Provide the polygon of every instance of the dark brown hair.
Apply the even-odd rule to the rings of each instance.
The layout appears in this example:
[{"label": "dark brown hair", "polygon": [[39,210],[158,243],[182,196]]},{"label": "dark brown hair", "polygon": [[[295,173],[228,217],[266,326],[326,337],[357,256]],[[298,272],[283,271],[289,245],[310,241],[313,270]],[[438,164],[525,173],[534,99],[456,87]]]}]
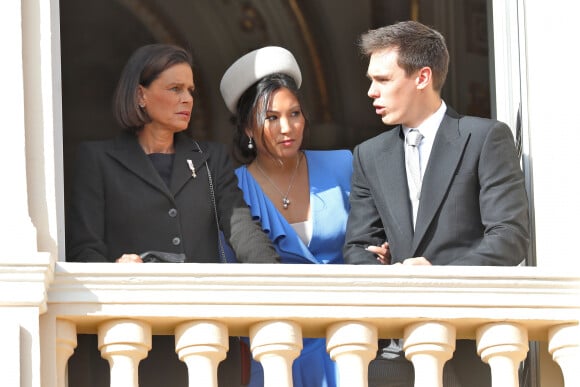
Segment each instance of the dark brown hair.
[{"label": "dark brown hair", "polygon": [[122,72],[117,86],[113,100],[113,114],[121,127],[131,132],[136,132],[143,128],[144,125],[152,121],[145,110],[139,107],[138,92],[138,86],[148,87],[162,72],[175,65],[185,63],[192,67],[192,62],[191,55],[184,49],[177,46],[165,44],[153,44],[140,47],[131,55]]},{"label": "dark brown hair", "polygon": [[433,87],[436,91],[440,92],[444,84],[447,74],[449,62],[449,53],[443,36],[437,31],[416,21],[406,21],[368,31],[361,36],[359,46],[363,54],[369,56],[378,51],[390,48],[396,48],[398,52],[398,64],[405,72],[407,76],[424,67],[430,67],[433,75]]}]

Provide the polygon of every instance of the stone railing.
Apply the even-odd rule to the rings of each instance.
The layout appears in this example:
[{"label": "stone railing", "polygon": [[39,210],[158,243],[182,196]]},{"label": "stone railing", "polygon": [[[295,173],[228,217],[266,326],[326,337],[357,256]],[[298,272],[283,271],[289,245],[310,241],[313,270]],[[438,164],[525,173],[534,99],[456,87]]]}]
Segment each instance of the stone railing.
[{"label": "stone railing", "polygon": [[417,369],[415,386],[428,387],[440,386],[443,363],[452,356],[456,338],[476,338],[480,357],[491,365],[493,386],[517,386],[518,365],[526,357],[529,341],[546,341],[553,358],[560,365],[566,386],[580,386],[580,274],[526,267],[436,267],[317,265],[276,265],[170,264],[91,264],[57,263],[48,279],[47,307],[40,320],[42,387],[65,387],[66,362],[74,350],[78,333],[98,333],[99,350],[111,366],[111,386],[137,386],[137,366],[151,347],[151,334],[175,335],[177,354],[195,377],[190,386],[216,386],[216,367],[227,351],[227,336],[250,336],[253,356],[261,360],[265,370],[265,386],[292,386],[291,363],[300,354],[302,337],[326,337],[328,352],[338,363],[342,387],[367,386],[367,367],[377,348],[377,338],[404,337],[406,355]]}]

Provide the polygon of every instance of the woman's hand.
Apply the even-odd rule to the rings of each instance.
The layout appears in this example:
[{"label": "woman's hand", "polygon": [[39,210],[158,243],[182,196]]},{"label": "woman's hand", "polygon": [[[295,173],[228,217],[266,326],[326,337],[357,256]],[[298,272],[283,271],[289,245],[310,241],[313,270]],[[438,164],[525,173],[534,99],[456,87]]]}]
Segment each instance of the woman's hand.
[{"label": "woman's hand", "polygon": [[377,255],[377,261],[384,265],[386,265],[390,264],[391,258],[390,252],[389,245],[386,241],[382,245],[378,246],[369,246],[365,249]]},{"label": "woman's hand", "polygon": [[118,263],[143,263],[143,262],[140,256],[136,254],[124,254],[115,261]]}]

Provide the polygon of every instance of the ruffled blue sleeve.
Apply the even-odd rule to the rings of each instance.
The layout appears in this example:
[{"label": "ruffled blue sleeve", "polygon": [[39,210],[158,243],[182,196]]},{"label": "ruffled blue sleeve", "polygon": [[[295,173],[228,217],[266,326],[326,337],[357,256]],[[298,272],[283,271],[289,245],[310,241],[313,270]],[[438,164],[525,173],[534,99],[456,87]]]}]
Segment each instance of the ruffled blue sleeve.
[{"label": "ruffled blue sleeve", "polygon": [[243,191],[245,201],[249,206],[253,218],[261,223],[263,229],[268,235],[282,259],[282,263],[319,263],[308,249],[302,242],[290,225],[280,213],[269,199],[264,193],[259,185],[245,166],[236,169],[240,189]]}]

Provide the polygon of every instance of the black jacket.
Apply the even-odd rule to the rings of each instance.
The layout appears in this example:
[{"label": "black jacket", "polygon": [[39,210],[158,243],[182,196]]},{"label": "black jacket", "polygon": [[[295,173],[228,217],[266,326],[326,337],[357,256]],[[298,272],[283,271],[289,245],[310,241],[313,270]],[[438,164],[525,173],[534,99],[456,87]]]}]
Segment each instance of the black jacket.
[{"label": "black jacket", "polygon": [[[237,182],[226,147],[218,143],[200,142],[199,146],[183,132],[175,135],[174,141],[175,155],[170,186],[166,185],[138,143],[136,136],[127,132],[112,140],[81,143],[77,156],[76,173],[67,214],[67,261],[113,262],[123,254],[128,253],[140,254],[149,250],[153,250],[186,254],[186,262],[219,262],[218,241],[218,231],[210,191],[207,166],[211,172],[220,227],[241,262],[276,263],[279,258],[269,240],[257,223],[253,221]],[[195,178],[187,161],[192,160],[195,171]]]}]

